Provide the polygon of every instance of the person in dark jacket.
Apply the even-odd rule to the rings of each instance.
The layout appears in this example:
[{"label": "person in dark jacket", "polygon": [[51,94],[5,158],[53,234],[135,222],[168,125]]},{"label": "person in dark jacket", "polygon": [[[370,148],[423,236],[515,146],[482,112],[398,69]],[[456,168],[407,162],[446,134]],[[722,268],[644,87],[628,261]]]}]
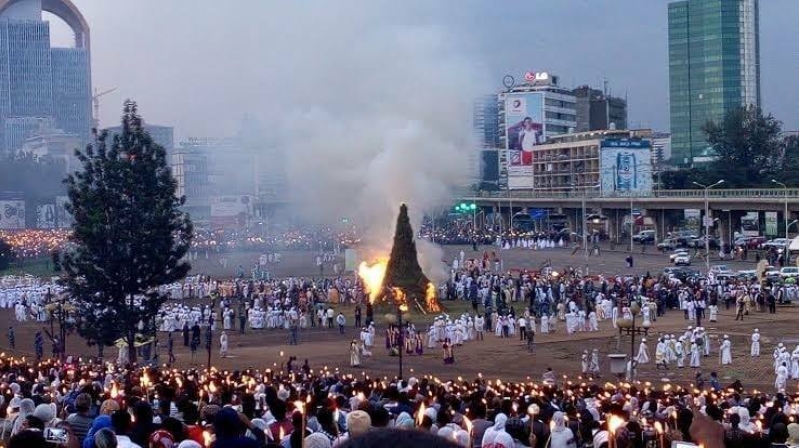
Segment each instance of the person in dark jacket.
[{"label": "person in dark jacket", "polygon": [[[224,408],[216,414],[213,425],[216,439],[211,448],[262,448],[265,444],[265,433],[260,429],[254,425],[242,414],[237,413],[233,408]],[[243,434],[248,429],[255,435],[255,439],[247,437]]]}]

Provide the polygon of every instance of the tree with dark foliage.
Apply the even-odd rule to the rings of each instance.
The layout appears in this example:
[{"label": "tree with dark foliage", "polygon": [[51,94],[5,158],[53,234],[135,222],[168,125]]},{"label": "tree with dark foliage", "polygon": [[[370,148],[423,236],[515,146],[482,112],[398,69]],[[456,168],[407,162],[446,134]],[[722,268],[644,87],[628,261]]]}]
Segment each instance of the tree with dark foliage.
[{"label": "tree with dark foliage", "polygon": [[721,123],[708,122],[703,129],[707,137],[707,141],[716,156],[708,170],[716,178],[722,178],[728,186],[741,188],[763,186],[768,186],[771,179],[782,172],[787,140],[782,136],[781,122],[771,115],[764,115],[760,107],[751,106],[735,109],[727,113]]},{"label": "tree with dark foliage", "polygon": [[159,293],[157,287],[184,278],[191,266],[182,259],[189,249],[193,228],[188,215],[178,209],[186,199],[175,197],[177,185],[167,164],[165,149],[156,143],[144,129],[135,103],[128,101],[124,106],[121,134],[114,135],[109,146],[107,133],[103,132],[83,151],[75,151],[83,170],[70,174],[65,181],[69,199],[67,210],[74,217],[72,241],[76,247],[62,256],[62,282],[71,298],[78,303],[81,322],[79,333],[91,344],[110,345],[118,338],[124,339],[128,346],[130,363],[137,361],[135,345],[137,333],[153,334],[155,317],[167,296]]}]

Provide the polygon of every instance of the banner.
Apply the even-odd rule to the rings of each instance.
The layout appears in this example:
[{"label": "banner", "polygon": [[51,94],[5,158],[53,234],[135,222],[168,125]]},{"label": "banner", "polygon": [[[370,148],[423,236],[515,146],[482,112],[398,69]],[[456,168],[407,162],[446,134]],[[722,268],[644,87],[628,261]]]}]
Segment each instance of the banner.
[{"label": "banner", "polygon": [[44,204],[36,207],[37,224],[37,228],[42,229],[51,229],[56,227],[56,223],[55,204]]},{"label": "banner", "polygon": [[247,220],[251,213],[252,197],[245,195],[243,196],[215,196],[210,198],[210,219],[212,228],[233,227],[245,227],[247,224]]},{"label": "banner", "polygon": [[67,212],[66,205],[69,201],[68,196],[57,196],[55,199],[55,215],[58,228],[62,228],[63,229],[72,227],[73,220],[72,216]]},{"label": "banner", "polygon": [[778,235],[778,225],[777,216],[778,216],[777,212],[765,212],[765,232],[766,236],[770,236],[773,237]]},{"label": "banner", "polygon": [[602,196],[626,196],[647,195],[651,193],[653,184],[652,177],[651,154],[651,142],[647,140],[603,139],[600,145],[600,177]]},{"label": "banner", "polygon": [[535,160],[534,148],[546,141],[546,132],[544,116],[544,94],[540,92],[527,92],[523,93],[508,93],[505,97],[505,122],[508,174],[508,189],[526,189],[533,188],[533,164]]},{"label": "banner", "polygon": [[0,229],[8,230],[11,229],[25,229],[25,203],[21,200],[5,200],[0,202]]}]

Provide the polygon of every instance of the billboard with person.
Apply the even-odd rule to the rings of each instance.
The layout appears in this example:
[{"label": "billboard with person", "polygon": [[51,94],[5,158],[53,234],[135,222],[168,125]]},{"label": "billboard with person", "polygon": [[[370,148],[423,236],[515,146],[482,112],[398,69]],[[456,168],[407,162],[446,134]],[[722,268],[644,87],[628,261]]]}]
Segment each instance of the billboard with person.
[{"label": "billboard with person", "polygon": [[508,172],[508,187],[512,189],[533,188],[533,175],[534,147],[546,141],[546,132],[544,116],[544,94],[540,92],[524,92],[522,93],[509,93],[505,95],[505,123]]},{"label": "billboard with person", "polygon": [[26,224],[25,215],[25,202],[22,200],[5,200],[0,202],[0,229],[8,230],[19,229],[24,229]]},{"label": "billboard with person", "polygon": [[651,141],[643,139],[603,139],[600,145],[600,167],[601,173],[600,180],[602,194],[606,196],[627,196],[646,195],[651,193],[653,184],[651,160]]}]

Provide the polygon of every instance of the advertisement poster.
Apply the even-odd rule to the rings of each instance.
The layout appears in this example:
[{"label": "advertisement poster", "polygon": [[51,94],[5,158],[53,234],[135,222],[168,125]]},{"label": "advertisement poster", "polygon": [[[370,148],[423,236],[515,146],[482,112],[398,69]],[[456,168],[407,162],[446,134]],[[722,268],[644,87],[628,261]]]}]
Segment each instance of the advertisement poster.
[{"label": "advertisement poster", "polygon": [[37,217],[37,228],[42,229],[50,229],[55,228],[56,223],[55,204],[44,204],[36,207]]},{"label": "advertisement poster", "polygon": [[25,203],[21,200],[4,200],[0,202],[0,229],[6,230],[21,229],[25,229]]},{"label": "advertisement poster", "polygon": [[212,227],[216,228],[229,227],[246,227],[247,220],[251,213],[251,205],[252,203],[251,196],[244,196],[216,196],[211,198],[210,205],[210,219]]},{"label": "advertisement poster", "polygon": [[66,196],[57,196],[55,199],[55,214],[57,223],[59,228],[63,229],[70,228],[73,222],[72,216],[69,213],[66,208],[66,204],[69,202],[69,198]]},{"label": "advertisement poster", "polygon": [[539,92],[528,92],[526,93],[508,93],[505,98],[505,113],[506,139],[508,167],[508,188],[513,189],[526,189],[533,188],[533,174],[534,148],[546,141],[546,132],[544,120],[544,94]]},{"label": "advertisement poster", "polygon": [[647,140],[606,139],[601,142],[600,149],[601,191],[604,196],[635,196],[651,194],[653,186],[651,160],[651,142]]},{"label": "advertisement poster", "polygon": [[778,235],[778,225],[777,216],[778,216],[777,212],[765,212],[765,232],[766,236],[774,237]]},{"label": "advertisement poster", "polygon": [[699,229],[701,222],[701,209],[685,209],[684,211],[685,227],[689,229]]}]

